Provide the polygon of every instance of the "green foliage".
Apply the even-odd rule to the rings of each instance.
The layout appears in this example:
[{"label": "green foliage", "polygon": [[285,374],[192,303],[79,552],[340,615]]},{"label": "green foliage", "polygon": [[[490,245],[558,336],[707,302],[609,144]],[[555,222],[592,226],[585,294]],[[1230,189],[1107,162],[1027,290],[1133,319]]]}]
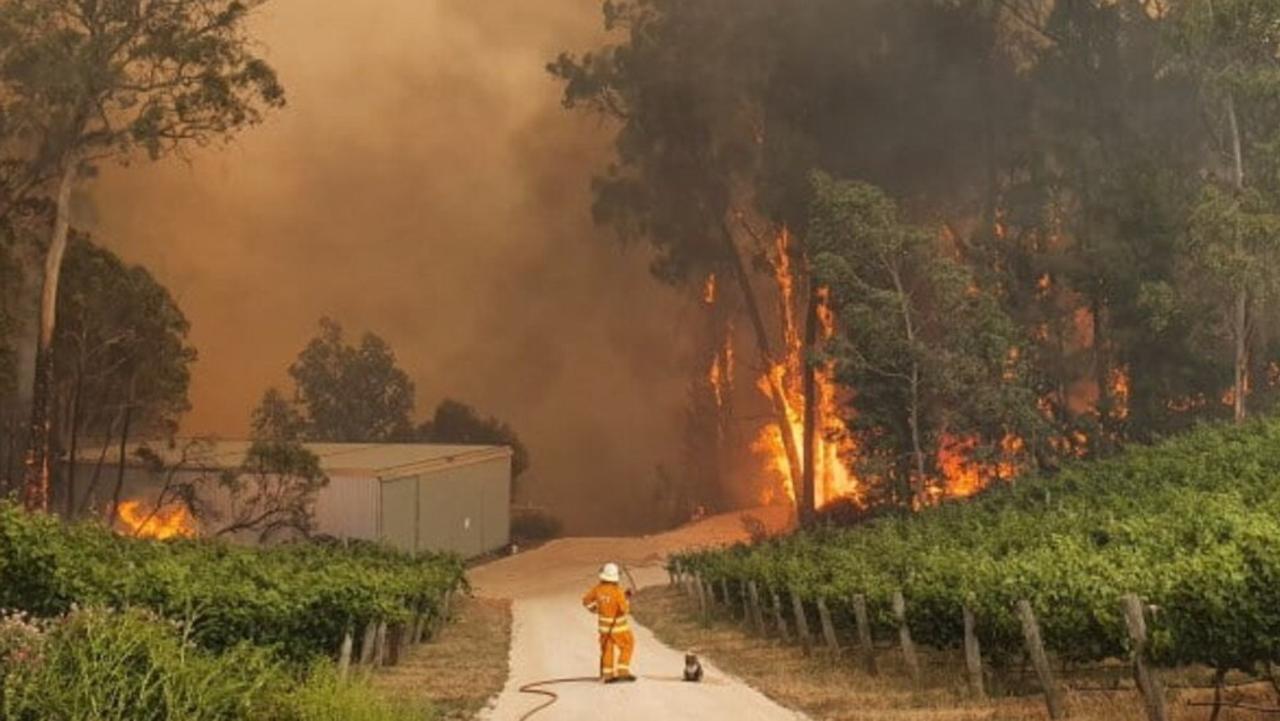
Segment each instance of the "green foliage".
[{"label": "green foliage", "polygon": [[372,333],[365,334],[358,346],[346,344],[341,326],[330,318],[320,320],[320,333],[303,350],[289,370],[306,420],[305,440],[343,443],[404,441],[412,435],[411,415],[414,407],[414,385],[405,372],[397,366],[394,353],[385,341]]},{"label": "green foliage", "polygon": [[299,661],[333,653],[346,630],[360,628],[373,621],[403,622],[418,613],[437,613],[445,592],[463,582],[463,563],[452,555],[423,554],[410,556],[371,545],[292,544],[271,548],[255,549],[198,541],[160,543],[121,538],[93,525],[66,527],[55,519],[26,514],[9,505],[0,505],[0,608],[24,610],[45,618],[62,614],[76,606],[143,607],[165,618],[188,623],[190,638],[205,648],[221,652],[244,642],[273,647],[286,658]]},{"label": "green foliage", "polygon": [[387,698],[362,681],[346,682],[340,680],[331,664],[317,664],[303,683],[285,698],[286,718],[290,721],[434,721],[438,716],[429,709],[416,708],[407,702]]},{"label": "green foliage", "polygon": [[74,234],[68,245],[59,286],[58,320],[54,343],[56,398],[55,407],[64,410],[58,426],[77,433],[84,431],[104,439],[118,421],[119,408],[132,406],[131,427],[142,435],[164,435],[174,432],[181,414],[189,410],[188,391],[196,351],[188,344],[189,322],[170,293],[144,267],[127,265],[115,254],[92,243],[87,237]]},{"label": "green foliage", "polygon": [[248,16],[263,0],[184,0],[162,3],[134,0],[86,5],[70,0],[15,0],[0,7],[0,114],[3,137],[25,140],[28,180],[41,180],[70,158],[89,159],[141,151],[155,157],[189,144],[203,144],[258,122],[264,110],[284,105],[284,92],[271,68],[257,55],[247,32]]},{"label": "green foliage", "polygon": [[435,443],[508,446],[513,452],[511,469],[513,481],[517,479],[528,469],[530,462],[529,452],[510,425],[494,417],[485,417],[469,405],[447,398],[438,405],[432,418],[420,426],[416,434],[421,441]]},{"label": "green foliage", "polygon": [[[937,474],[934,462],[946,438],[975,438],[978,454],[998,455],[1000,442],[1011,434],[1024,438],[1037,438],[1039,419],[1031,410],[1035,401],[1016,357],[1020,334],[990,295],[979,290],[971,273],[934,233],[901,222],[897,205],[880,190],[864,183],[841,182],[821,173],[814,176],[808,241],[813,258],[814,280],[830,290],[831,305],[842,322],[843,334],[830,348],[838,363],[840,381],[859,392],[850,425],[858,439],[863,477],[889,479],[888,488],[908,489]],[[896,501],[906,505],[913,494],[903,494]],[[914,495],[922,496],[925,488],[914,488]]]},{"label": "green foliage", "polygon": [[36,627],[19,619],[0,619],[0,721],[273,721],[398,721],[421,717],[421,713],[393,705],[362,682],[340,682],[331,663],[320,663],[291,670],[265,648],[242,643],[216,654],[190,644],[187,627],[137,609],[118,612],[99,610],[77,610]]},{"label": "green foliage", "polygon": [[1067,659],[1087,661],[1123,656],[1128,645],[1119,599],[1134,592],[1156,608],[1151,618],[1155,660],[1166,665],[1197,664],[1250,671],[1280,659],[1280,522],[1276,513],[1280,508],[1280,420],[1266,420],[1239,427],[1208,427],[1153,447],[1131,450],[1112,460],[1071,465],[1058,474],[991,491],[975,502],[948,504],[908,518],[886,517],[849,529],[823,528],[755,545],[683,555],[677,561],[711,579],[752,579],[775,588],[797,587],[807,600],[822,596],[843,612],[853,593],[868,595],[879,634],[893,629],[888,600],[899,589],[908,599],[908,623],[918,641],[940,648],[957,647],[962,641],[962,606],[975,611],[984,652],[999,660],[1018,655],[1022,636],[1012,608],[1019,599],[1029,599],[1038,615],[1048,647]]}]

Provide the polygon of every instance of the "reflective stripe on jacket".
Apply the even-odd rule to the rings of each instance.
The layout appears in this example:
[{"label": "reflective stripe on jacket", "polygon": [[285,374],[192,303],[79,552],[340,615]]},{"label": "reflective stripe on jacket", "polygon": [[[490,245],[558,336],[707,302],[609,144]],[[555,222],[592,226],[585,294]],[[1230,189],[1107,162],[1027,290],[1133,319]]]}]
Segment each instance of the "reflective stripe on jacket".
[{"label": "reflective stripe on jacket", "polygon": [[629,632],[629,603],[624,592],[617,583],[601,582],[584,595],[583,604],[587,609],[597,614],[599,633],[603,635]]}]

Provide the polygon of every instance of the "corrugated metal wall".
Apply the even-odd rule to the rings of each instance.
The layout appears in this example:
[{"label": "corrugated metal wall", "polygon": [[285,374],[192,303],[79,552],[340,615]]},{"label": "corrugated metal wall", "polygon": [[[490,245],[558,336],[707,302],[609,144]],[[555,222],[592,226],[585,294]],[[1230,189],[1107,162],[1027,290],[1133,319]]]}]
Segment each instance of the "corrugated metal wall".
[{"label": "corrugated metal wall", "polygon": [[[484,461],[447,466],[399,479],[381,481],[371,477],[335,476],[318,494],[315,507],[315,533],[342,538],[381,540],[405,551],[448,550],[472,557],[505,547],[510,542],[510,456],[497,456]],[[183,482],[201,481],[201,495],[213,517],[199,530],[206,535],[222,526],[232,503],[228,493],[216,483],[216,473],[179,471],[177,480]],[[140,468],[127,468],[121,498],[153,500],[163,481]],[[100,471],[92,506],[101,507],[109,503],[115,483],[115,468]],[[77,468],[78,485],[82,493],[90,484],[94,468]],[[237,540],[253,542],[254,534],[242,534]]]},{"label": "corrugated metal wall", "polygon": [[510,538],[510,458],[500,457],[481,462],[444,468],[408,478],[382,481],[382,520],[381,539],[403,550],[450,550],[466,556],[475,556],[507,546]]},{"label": "corrugated metal wall", "polygon": [[378,538],[379,526],[379,484],[376,479],[368,477],[335,476],[330,478],[330,484],[318,494],[315,508],[316,532],[336,537],[372,540]]}]

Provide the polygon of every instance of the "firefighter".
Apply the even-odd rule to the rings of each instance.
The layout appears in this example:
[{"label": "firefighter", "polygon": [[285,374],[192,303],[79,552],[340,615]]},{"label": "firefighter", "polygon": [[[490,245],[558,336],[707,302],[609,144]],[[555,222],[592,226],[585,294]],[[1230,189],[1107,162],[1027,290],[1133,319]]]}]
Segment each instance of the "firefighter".
[{"label": "firefighter", "polygon": [[635,642],[628,621],[630,592],[621,589],[619,567],[614,563],[606,563],[598,574],[600,582],[583,596],[583,606],[597,616],[601,658],[601,677],[604,683],[631,682],[636,680],[629,669]]}]

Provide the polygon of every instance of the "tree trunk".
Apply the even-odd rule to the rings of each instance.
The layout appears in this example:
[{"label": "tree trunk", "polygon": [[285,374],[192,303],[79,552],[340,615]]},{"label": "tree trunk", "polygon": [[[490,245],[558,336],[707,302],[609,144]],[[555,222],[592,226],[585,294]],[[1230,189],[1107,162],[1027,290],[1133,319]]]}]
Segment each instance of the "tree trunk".
[{"label": "tree trunk", "polygon": [[816,349],[819,323],[818,315],[820,298],[817,287],[811,281],[806,316],[803,367],[803,391],[804,401],[803,438],[804,447],[802,491],[798,497],[799,517],[802,524],[809,524],[815,519],[818,508],[818,497],[816,471],[818,454],[816,436],[818,416],[816,381],[817,365],[807,356]]},{"label": "tree trunk", "polygon": [[111,506],[108,512],[108,526],[113,527],[117,519],[119,507],[122,501],[122,496],[127,458],[127,447],[133,411],[134,395],[136,376],[130,378],[130,385],[127,403],[124,410],[121,433],[119,443],[119,457],[116,482],[113,492]]},{"label": "tree trunk", "polygon": [[82,400],[84,371],[83,358],[79,358],[77,363],[75,383],[72,392],[71,407],[69,423],[70,427],[69,450],[66,471],[64,508],[67,522],[73,520],[75,515],[76,479],[79,446],[78,442],[81,423]]},{"label": "tree trunk", "polygon": [[906,337],[913,357],[909,382],[909,395],[908,422],[911,434],[914,471],[916,477],[913,485],[915,497],[914,502],[915,507],[922,507],[926,500],[926,458],[921,437],[920,398],[920,369],[918,361],[914,359],[916,336],[910,301],[898,270],[886,261],[885,265],[892,278],[899,300]]},{"label": "tree trunk", "polygon": [[123,416],[123,412],[118,411],[115,418],[108,422],[102,438],[102,446],[99,452],[99,457],[95,463],[94,470],[89,483],[83,494],[75,515],[82,518],[89,510],[89,505],[95,498],[105,463],[106,456],[111,446],[117,423]]},{"label": "tree trunk", "polygon": [[26,466],[25,483],[26,505],[28,509],[45,512],[49,510],[49,486],[50,482],[52,425],[51,408],[54,370],[53,361],[53,345],[56,317],[56,305],[61,267],[67,244],[70,227],[70,198],[78,166],[76,156],[69,152],[64,159],[56,195],[56,216],[45,259],[40,314],[40,328],[36,358],[31,415],[29,447]]},{"label": "tree trunk", "polygon": [[791,428],[785,392],[772,370],[777,365],[751,280],[732,233],[726,224],[722,224],[722,236],[745,302],[746,308],[756,337],[758,350],[763,364],[767,368],[772,408],[788,459],[789,474],[794,488],[798,491],[802,481],[802,465],[799,451]]},{"label": "tree trunk", "polygon": [[1115,405],[1116,400],[1112,394],[1110,372],[1110,361],[1106,346],[1105,319],[1100,290],[1096,290],[1090,300],[1090,311],[1093,321],[1094,378],[1098,389],[1098,400],[1096,405],[1101,431],[1095,440],[1099,455],[1105,455],[1109,452],[1111,441],[1107,434],[1113,429]]},{"label": "tree trunk", "polygon": [[[1248,290],[1242,287],[1235,290],[1235,295],[1233,299],[1234,381],[1233,416],[1236,423],[1242,423],[1247,417],[1246,395],[1249,383],[1248,350]],[[1243,155],[1243,143],[1233,94],[1227,94],[1227,111],[1231,135],[1234,167],[1233,180],[1236,193],[1243,193],[1245,189],[1245,173]],[[1238,237],[1236,252],[1243,253]]]}]

